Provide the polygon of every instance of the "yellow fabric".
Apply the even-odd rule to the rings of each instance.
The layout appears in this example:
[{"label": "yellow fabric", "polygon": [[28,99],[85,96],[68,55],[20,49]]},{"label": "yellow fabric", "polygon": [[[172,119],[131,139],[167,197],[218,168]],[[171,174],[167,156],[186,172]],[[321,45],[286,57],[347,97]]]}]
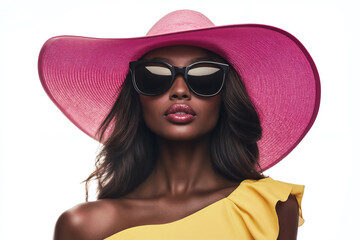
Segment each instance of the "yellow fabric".
[{"label": "yellow fabric", "polygon": [[275,208],[278,201],[286,201],[291,193],[295,195],[299,206],[299,227],[305,222],[302,216],[301,203],[304,190],[304,185],[297,185],[274,180],[271,177],[258,180],[244,180],[229,196],[218,201],[184,218],[170,223],[145,225],[132,227],[119,232],[105,239],[108,240],[199,240],[224,239],[228,240],[237,239],[245,240],[252,239],[259,239],[263,240],[272,239],[277,239],[279,230],[278,219]]}]

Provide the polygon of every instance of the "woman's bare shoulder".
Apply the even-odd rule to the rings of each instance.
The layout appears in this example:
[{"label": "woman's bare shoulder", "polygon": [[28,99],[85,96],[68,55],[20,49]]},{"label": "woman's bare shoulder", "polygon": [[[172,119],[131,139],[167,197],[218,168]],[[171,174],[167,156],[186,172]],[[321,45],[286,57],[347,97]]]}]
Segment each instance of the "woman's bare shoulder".
[{"label": "woman's bare shoulder", "polygon": [[121,222],[119,220],[121,213],[121,204],[111,199],[104,199],[95,201],[79,204],[61,214],[56,223],[54,235],[54,240],[70,240],[75,239],[80,240],[84,239],[88,240],[103,239],[115,232]]}]

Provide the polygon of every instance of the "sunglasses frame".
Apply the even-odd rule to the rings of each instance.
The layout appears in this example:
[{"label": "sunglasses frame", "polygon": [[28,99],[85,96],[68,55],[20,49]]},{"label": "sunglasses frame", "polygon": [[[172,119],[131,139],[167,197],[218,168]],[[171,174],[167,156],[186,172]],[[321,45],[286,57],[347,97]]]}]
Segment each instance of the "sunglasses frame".
[{"label": "sunglasses frame", "polygon": [[[188,88],[190,89],[190,91],[201,97],[211,97],[217,95],[222,89],[229,70],[229,65],[225,63],[216,62],[212,61],[200,61],[192,63],[187,66],[183,67],[176,67],[166,62],[155,60],[141,60],[137,61],[133,61],[129,63],[131,73],[132,77],[132,82],[134,87],[137,92],[143,95],[150,96],[156,96],[160,95],[164,93],[171,88],[175,79],[178,74],[182,75]],[[146,63],[155,63],[162,64],[167,67],[171,72],[171,80],[168,88],[162,92],[157,94],[152,94],[146,93],[140,90],[137,85],[136,81],[135,70],[136,66]],[[223,70],[223,77],[222,81],[221,86],[217,92],[213,94],[207,95],[209,94],[202,94],[195,91],[190,85],[187,78],[189,70],[194,66],[199,64],[213,64]]]}]

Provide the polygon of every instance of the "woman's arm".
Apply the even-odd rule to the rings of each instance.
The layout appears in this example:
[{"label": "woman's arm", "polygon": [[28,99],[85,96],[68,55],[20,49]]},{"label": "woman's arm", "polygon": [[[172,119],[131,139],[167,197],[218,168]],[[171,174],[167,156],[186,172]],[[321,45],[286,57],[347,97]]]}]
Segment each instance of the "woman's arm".
[{"label": "woman's arm", "polygon": [[83,225],[83,216],[78,212],[69,210],[65,212],[58,218],[55,228],[54,235],[54,240],[65,240],[85,239],[84,233],[83,233],[81,225]]},{"label": "woman's arm", "polygon": [[299,216],[299,210],[297,201],[295,196],[293,195],[289,195],[289,197],[287,201],[283,202],[278,202],[276,206],[276,211],[278,216],[279,224],[279,233],[278,240],[295,240],[297,239],[297,235]]},{"label": "woman's arm", "polygon": [[91,216],[91,212],[86,212],[86,208],[85,210],[84,207],[78,207],[65,211],[58,219],[55,227],[54,236],[54,240],[85,240],[98,239],[100,238],[95,238],[96,234],[92,229],[96,229],[96,226],[92,226],[91,222],[94,222]]},{"label": "woman's arm", "polygon": [[94,240],[103,239],[108,236],[114,231],[111,227],[114,222],[114,216],[116,212],[109,204],[106,204],[106,201],[97,201],[93,202],[89,202],[81,204],[75,207],[64,212],[58,219],[55,227],[54,236],[54,240]]}]

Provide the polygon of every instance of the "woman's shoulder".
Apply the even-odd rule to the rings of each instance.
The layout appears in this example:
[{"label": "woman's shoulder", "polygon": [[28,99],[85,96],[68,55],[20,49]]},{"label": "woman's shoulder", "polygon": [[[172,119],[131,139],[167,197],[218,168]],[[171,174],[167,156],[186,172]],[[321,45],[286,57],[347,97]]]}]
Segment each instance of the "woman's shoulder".
[{"label": "woman's shoulder", "polygon": [[116,231],[114,223],[117,225],[121,224],[122,206],[118,201],[111,199],[102,199],[96,201],[81,203],[69,209],[61,214],[56,223],[54,235],[54,240],[61,240],[65,239],[67,240],[76,239],[78,240],[85,239],[89,240],[94,239],[103,239]]},{"label": "woman's shoulder", "polygon": [[[264,177],[264,178],[257,180],[248,179],[244,180],[236,190],[230,195],[230,199],[235,201],[242,200],[246,197],[252,200],[249,202],[253,204],[253,200],[259,200],[259,204],[262,201],[266,201],[270,203],[275,206],[278,201],[284,202],[288,199],[289,195],[295,195],[299,201],[302,199],[304,191],[304,185],[295,184],[281,181],[275,180],[269,177]],[[239,202],[242,203],[243,201]]]},{"label": "woman's shoulder", "polygon": [[[258,180],[253,180],[249,179],[243,181],[237,190],[229,196],[231,200],[238,204],[249,204],[250,207],[256,204],[269,207],[275,210],[275,206],[280,209],[284,208],[299,209],[301,215],[301,202],[303,197],[305,185],[296,184],[275,180],[269,177],[266,177]],[[299,224],[301,225],[303,222],[302,220]]]},{"label": "woman's shoulder", "polygon": [[[276,180],[269,177],[266,177],[258,180],[247,179],[242,182],[237,190],[230,195],[229,199],[234,203],[236,207],[246,215],[247,224],[252,230],[252,235],[257,239],[263,239],[263,233],[268,233],[270,230],[275,237],[275,235],[280,239],[296,239],[297,227],[303,224],[304,220],[302,214],[301,203],[304,191],[304,185],[294,184]],[[249,219],[248,215],[252,215]]]}]

